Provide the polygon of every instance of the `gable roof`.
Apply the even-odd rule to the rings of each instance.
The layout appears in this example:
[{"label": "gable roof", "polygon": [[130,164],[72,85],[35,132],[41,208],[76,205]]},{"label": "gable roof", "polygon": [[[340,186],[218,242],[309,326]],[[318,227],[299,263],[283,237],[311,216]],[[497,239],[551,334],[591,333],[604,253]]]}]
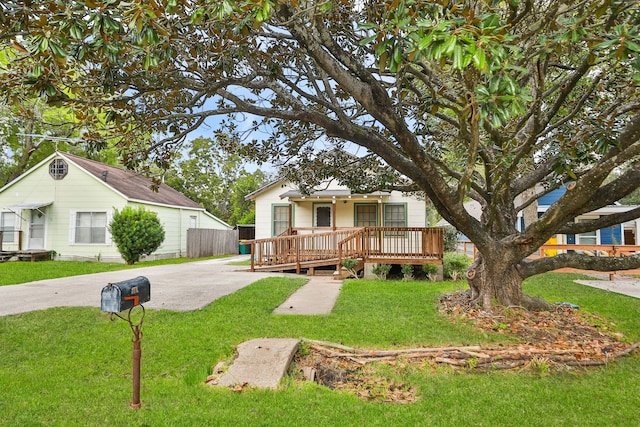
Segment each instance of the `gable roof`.
[{"label": "gable roof", "polygon": [[273,181],[269,182],[258,189],[250,193],[245,196],[245,200],[255,200],[256,197],[272,188],[277,185],[282,183],[289,182],[285,179],[281,178]]},{"label": "gable roof", "polygon": [[[389,196],[391,193],[387,191],[377,191],[369,193],[354,193],[349,189],[341,185],[339,188],[328,188],[326,189],[313,191],[307,196],[314,197],[337,197],[360,196]],[[281,178],[268,183],[262,187],[245,196],[245,200],[254,200],[263,193],[278,185],[278,184],[291,183],[287,179]],[[302,192],[296,189],[287,189],[284,193],[279,195],[280,199],[289,198],[299,198],[303,196]]]},{"label": "gable roof", "polygon": [[142,175],[134,172],[91,160],[67,153],[57,152],[58,156],[64,158],[73,163],[105,184],[123,195],[128,199],[132,201],[139,201],[181,207],[185,207],[197,209],[205,209],[197,203],[171,187],[163,183],[159,185],[157,191],[152,190],[152,180]]}]

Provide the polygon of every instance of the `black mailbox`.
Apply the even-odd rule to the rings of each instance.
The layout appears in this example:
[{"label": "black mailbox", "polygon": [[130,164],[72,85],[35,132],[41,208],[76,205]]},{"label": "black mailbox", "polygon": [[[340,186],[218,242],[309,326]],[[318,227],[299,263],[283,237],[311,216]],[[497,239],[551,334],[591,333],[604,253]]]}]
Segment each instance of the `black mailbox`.
[{"label": "black mailbox", "polygon": [[130,309],[134,307],[150,300],[150,282],[145,276],[140,276],[132,279],[114,283],[110,283],[102,289],[101,296],[101,310],[104,312],[119,312]]}]

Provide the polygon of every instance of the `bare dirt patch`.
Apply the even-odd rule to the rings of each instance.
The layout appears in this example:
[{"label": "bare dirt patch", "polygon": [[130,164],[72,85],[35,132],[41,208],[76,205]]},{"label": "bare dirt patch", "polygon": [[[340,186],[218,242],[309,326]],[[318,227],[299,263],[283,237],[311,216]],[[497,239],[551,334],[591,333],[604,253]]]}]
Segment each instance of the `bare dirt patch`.
[{"label": "bare dirt patch", "polygon": [[440,299],[439,311],[455,322],[464,322],[485,330],[516,337],[518,342],[491,347],[475,346],[432,347],[388,350],[372,350],[351,348],[337,344],[308,340],[305,351],[299,352],[294,361],[293,367],[300,379],[312,380],[333,389],[354,393],[363,399],[371,401],[397,403],[411,403],[419,398],[417,388],[400,380],[408,369],[427,369],[436,370],[440,366],[472,372],[506,369],[515,369],[545,372],[560,368],[604,365],[637,349],[640,343],[630,344],[604,319],[596,315],[583,313],[579,309],[566,305],[558,305],[555,310],[536,312],[517,307],[494,309],[490,314],[472,303],[468,291],[445,295]]}]

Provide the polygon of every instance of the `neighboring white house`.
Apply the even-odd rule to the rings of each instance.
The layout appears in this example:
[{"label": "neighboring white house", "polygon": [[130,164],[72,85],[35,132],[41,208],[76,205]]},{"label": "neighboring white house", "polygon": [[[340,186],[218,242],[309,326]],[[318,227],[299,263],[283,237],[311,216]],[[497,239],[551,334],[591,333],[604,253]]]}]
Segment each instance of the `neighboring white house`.
[{"label": "neighboring white house", "polygon": [[329,231],[342,228],[374,226],[409,227],[427,227],[426,206],[424,199],[397,191],[360,194],[353,193],[347,188],[332,182],[308,195],[303,195],[296,186],[287,180],[276,180],[246,196],[246,199],[255,201],[256,216],[255,225],[255,238],[260,239],[278,236],[288,229],[294,228],[301,232]]},{"label": "neighboring white house", "polygon": [[165,230],[165,240],[159,249],[147,259],[185,256],[187,230],[191,228],[230,229],[229,225],[209,213],[202,207],[179,192],[164,184],[160,184],[157,190],[152,189],[152,180],[139,174],[63,152],[56,152],[5,186],[0,189],[0,231],[3,231],[2,251],[29,251],[42,250],[55,251],[58,259],[100,259],[106,261],[123,261],[110,235],[108,227],[115,209],[121,210],[126,206],[144,206],[147,210],[156,212]]}]

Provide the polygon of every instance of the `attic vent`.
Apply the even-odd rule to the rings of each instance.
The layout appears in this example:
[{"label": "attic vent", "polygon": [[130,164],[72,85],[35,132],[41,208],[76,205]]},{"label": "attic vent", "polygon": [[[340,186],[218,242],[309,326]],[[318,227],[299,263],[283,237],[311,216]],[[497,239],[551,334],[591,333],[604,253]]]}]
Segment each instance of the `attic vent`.
[{"label": "attic vent", "polygon": [[49,166],[49,172],[52,177],[56,180],[61,180],[67,175],[68,171],[68,166],[66,162],[62,159],[54,159]]}]

